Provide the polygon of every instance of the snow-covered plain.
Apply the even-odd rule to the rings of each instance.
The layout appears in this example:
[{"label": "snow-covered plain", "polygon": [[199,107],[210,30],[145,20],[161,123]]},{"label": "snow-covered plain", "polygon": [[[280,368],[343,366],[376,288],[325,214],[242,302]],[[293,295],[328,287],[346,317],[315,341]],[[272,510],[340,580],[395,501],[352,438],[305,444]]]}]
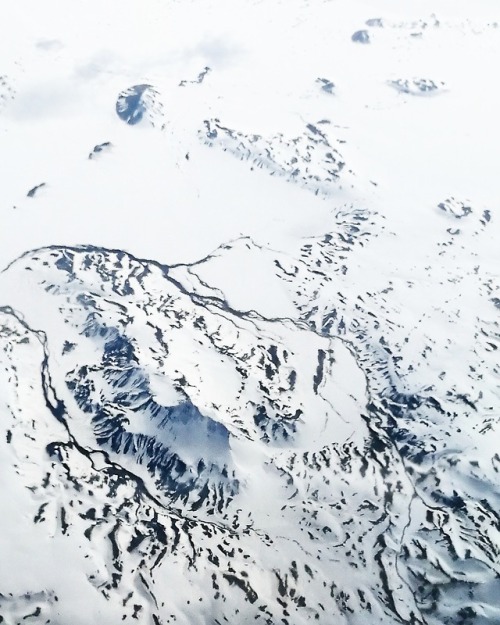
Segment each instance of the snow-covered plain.
[{"label": "snow-covered plain", "polygon": [[495,71],[500,55],[500,7],[497,1],[225,0],[7,0],[0,25],[0,424],[0,623],[196,625],[248,624],[500,624],[500,371],[499,86]]}]

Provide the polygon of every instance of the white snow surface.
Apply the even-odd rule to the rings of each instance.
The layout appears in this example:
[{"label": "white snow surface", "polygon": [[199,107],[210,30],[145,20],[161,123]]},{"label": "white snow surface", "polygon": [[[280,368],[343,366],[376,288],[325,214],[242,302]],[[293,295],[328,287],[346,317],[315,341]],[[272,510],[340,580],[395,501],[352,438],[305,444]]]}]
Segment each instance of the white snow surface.
[{"label": "white snow surface", "polygon": [[[0,23],[0,573],[0,623],[195,625],[250,624],[319,625],[500,625],[500,336],[499,83],[494,72],[500,56],[500,6],[497,0],[371,0],[6,0]],[[364,44],[351,36],[365,30]]]}]

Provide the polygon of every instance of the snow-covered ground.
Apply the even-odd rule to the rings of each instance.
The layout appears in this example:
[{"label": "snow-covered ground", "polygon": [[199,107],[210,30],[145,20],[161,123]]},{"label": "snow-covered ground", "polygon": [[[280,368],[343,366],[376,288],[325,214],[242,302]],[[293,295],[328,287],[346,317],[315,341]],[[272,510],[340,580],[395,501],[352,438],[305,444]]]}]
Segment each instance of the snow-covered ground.
[{"label": "snow-covered ground", "polygon": [[0,27],[0,302],[0,623],[109,624],[129,622],[194,625],[247,624],[500,624],[500,472],[499,441],[500,252],[499,237],[500,87],[494,71],[500,55],[500,7],[497,1],[405,0],[105,0],[7,0]]}]

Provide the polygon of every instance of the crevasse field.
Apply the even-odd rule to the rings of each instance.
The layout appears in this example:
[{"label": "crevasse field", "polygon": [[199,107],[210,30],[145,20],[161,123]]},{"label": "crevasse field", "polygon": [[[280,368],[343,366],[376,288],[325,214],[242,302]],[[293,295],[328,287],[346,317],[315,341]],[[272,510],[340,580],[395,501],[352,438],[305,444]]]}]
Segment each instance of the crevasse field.
[{"label": "crevasse field", "polygon": [[500,3],[494,0],[74,0],[3,0],[0,37],[0,623],[46,625],[250,625],[500,625],[500,157]]}]

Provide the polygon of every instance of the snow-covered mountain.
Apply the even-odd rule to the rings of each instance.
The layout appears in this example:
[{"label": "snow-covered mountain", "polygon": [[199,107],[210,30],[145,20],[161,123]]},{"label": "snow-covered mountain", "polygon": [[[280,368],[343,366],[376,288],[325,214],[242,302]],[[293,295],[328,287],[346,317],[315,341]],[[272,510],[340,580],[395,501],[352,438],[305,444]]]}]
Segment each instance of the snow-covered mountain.
[{"label": "snow-covered mountain", "polygon": [[8,5],[0,30],[0,153],[2,157],[0,282],[0,623],[199,625],[245,624],[454,625],[500,624],[500,492],[499,418],[500,270],[497,168],[500,161],[499,88],[490,72],[500,52],[500,9],[493,0],[475,3],[363,1],[153,0],[74,1],[71,11],[59,0],[22,0]]}]

